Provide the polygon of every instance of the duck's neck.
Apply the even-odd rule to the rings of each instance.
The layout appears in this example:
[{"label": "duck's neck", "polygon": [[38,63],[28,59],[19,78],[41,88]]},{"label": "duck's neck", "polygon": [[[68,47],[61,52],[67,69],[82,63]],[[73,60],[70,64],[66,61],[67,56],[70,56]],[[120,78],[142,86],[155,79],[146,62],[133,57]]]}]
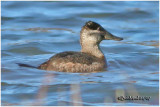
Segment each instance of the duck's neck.
[{"label": "duck's neck", "polygon": [[100,49],[99,45],[93,45],[88,44],[84,45],[81,45],[82,49],[81,48],[81,52],[88,53],[99,58],[104,59],[104,55]]}]

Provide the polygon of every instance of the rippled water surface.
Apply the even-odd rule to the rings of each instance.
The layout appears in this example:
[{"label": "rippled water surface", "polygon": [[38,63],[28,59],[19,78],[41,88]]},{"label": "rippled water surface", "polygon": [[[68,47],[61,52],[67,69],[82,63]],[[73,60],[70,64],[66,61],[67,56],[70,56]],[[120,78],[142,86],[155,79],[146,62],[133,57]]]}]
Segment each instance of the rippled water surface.
[{"label": "rippled water surface", "polygon": [[[1,71],[2,76],[1,81],[2,87],[1,91],[2,99],[2,105],[65,105],[90,105],[95,106],[102,105],[100,106],[109,105],[159,105],[158,89],[159,89],[159,41],[159,25],[158,2],[132,2],[128,1],[118,2],[111,2],[107,1],[99,2],[45,2],[20,2],[1,2],[1,12],[2,10],[1,23],[1,62],[2,66]],[[15,63],[23,63],[37,66],[45,61],[53,55],[60,52],[67,51],[80,51],[79,37],[81,28],[85,22],[91,20],[101,24],[106,29],[113,34],[125,39],[122,41],[103,41],[100,45],[102,50],[106,57],[108,65],[106,71],[95,73],[67,73],[54,71],[50,72],[31,68],[20,67]],[[122,96],[130,96],[134,97],[138,96],[143,97],[150,97],[149,101],[145,100],[129,100],[121,101],[116,98]]]}]

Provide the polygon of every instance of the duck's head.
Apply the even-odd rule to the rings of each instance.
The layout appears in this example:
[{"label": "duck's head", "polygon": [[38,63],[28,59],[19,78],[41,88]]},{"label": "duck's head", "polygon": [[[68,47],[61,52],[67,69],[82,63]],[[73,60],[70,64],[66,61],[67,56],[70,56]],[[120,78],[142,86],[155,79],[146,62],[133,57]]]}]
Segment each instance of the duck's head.
[{"label": "duck's head", "polygon": [[87,23],[82,27],[80,40],[81,44],[81,45],[88,44],[86,45],[90,44],[95,45],[99,44],[102,40],[114,40],[119,41],[124,39],[113,35],[106,30],[99,24],[95,22],[91,21],[87,21],[89,22],[85,22]]}]

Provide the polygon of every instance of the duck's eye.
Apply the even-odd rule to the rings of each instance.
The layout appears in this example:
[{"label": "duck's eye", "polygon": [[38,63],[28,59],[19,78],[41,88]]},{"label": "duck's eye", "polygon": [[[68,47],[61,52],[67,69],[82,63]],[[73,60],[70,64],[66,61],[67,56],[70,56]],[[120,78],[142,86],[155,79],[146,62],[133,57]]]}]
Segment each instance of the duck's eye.
[{"label": "duck's eye", "polygon": [[104,35],[101,34],[101,38],[104,39]]}]

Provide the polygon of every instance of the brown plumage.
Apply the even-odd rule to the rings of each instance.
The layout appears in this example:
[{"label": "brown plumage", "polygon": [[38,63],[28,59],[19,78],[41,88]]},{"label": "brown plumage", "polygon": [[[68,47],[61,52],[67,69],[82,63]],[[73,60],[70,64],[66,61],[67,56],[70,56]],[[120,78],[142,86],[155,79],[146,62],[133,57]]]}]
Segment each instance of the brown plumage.
[{"label": "brown plumage", "polygon": [[86,72],[101,71],[104,67],[105,65],[104,61],[92,55],[85,53],[81,52],[77,52],[67,51],[69,52],[65,52],[59,53],[52,57],[46,62],[45,62],[38,67],[40,69],[42,69],[51,71],[55,70],[54,71],[73,72]]},{"label": "brown plumage", "polygon": [[[102,40],[123,40],[122,38],[114,36],[103,28],[102,26],[97,23],[92,21],[88,21],[82,28],[80,34],[80,40],[81,48],[81,52],[76,52],[70,51],[59,53],[53,56],[47,61],[38,66],[38,69],[40,69],[52,71],[71,72],[96,72],[104,70],[107,64],[106,65],[105,57],[101,50],[100,49],[99,45]],[[21,65],[23,65],[22,63]]]},{"label": "brown plumage", "polygon": [[72,72],[96,72],[101,71],[107,66],[104,55],[100,49],[99,47],[99,43],[103,40],[108,39],[118,40],[122,40],[122,38],[118,37],[115,36],[105,30],[102,26],[97,23],[92,21],[88,21],[82,28],[80,35],[80,39],[81,47],[82,47],[81,52],[73,52],[71,51],[59,53],[54,56],[53,56],[46,62],[45,62],[38,67],[40,69],[52,71]]}]

